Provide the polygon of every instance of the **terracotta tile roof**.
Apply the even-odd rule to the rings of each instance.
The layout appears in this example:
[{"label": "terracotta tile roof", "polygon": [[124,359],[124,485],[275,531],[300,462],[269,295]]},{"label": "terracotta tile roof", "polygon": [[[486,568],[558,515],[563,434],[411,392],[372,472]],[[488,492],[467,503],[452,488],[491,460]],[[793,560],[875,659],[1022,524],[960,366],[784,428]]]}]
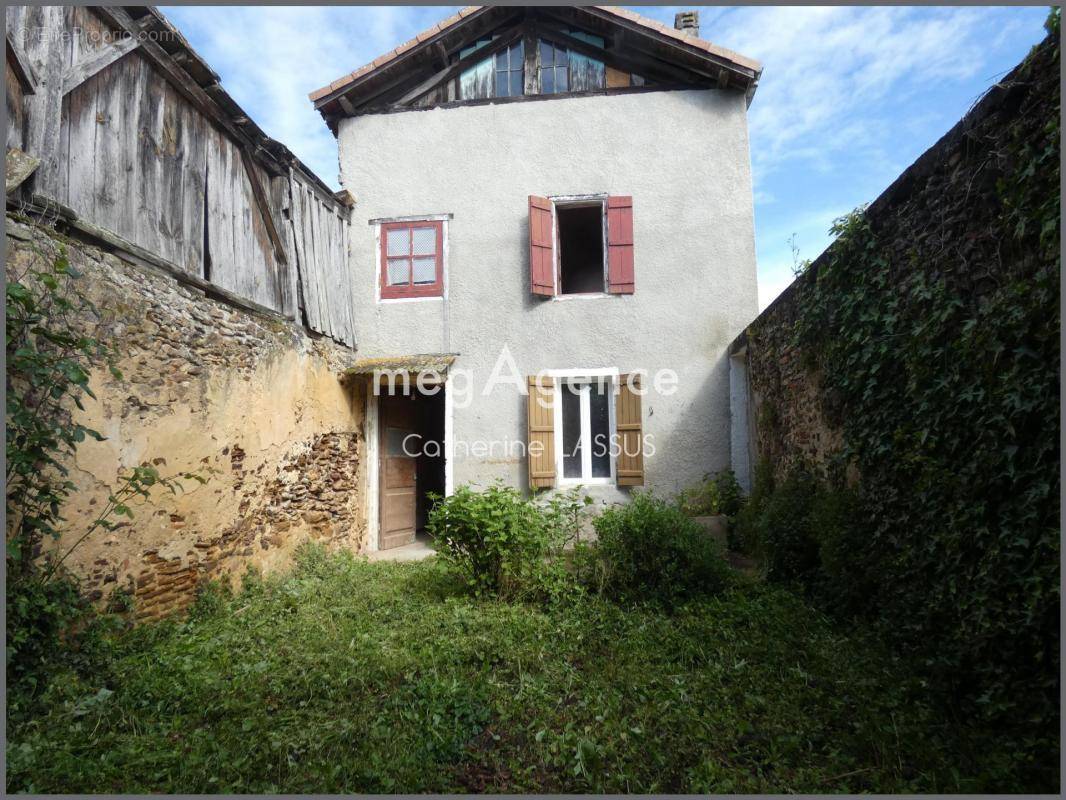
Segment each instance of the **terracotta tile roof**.
[{"label": "terracotta tile roof", "polygon": [[687,35],[672,27],[624,8],[616,6],[596,6],[597,9],[606,13],[623,18],[640,25],[655,30],[680,42],[697,48],[729,60],[739,65],[752,70],[757,73],[761,72],[762,66],[759,61],[752,59],[703,39]]},{"label": "terracotta tile roof", "polygon": [[[595,6],[598,10],[663,34],[679,42],[725,59],[759,74],[762,69],[760,62],[702,39],[687,35],[665,24],[620,7],[612,6]],[[422,42],[459,23],[485,6],[468,6],[392,50],[369,63],[323,87],[309,93],[310,100],[316,101],[349,84],[370,72],[383,66]]]}]

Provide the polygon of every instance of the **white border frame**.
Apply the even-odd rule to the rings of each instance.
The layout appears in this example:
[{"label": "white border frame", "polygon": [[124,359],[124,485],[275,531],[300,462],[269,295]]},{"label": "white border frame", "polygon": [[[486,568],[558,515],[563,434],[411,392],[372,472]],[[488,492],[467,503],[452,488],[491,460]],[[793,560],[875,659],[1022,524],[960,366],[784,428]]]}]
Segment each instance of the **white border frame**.
[{"label": "white border frame", "polygon": [[[554,378],[557,401],[553,405],[553,433],[555,452],[556,486],[585,486],[616,485],[616,459],[613,446],[614,437],[617,433],[615,399],[618,390],[619,372],[617,368],[547,370],[542,374]],[[562,432],[562,401],[563,383],[570,379],[593,380],[597,378],[609,378],[608,426],[610,467],[610,477],[594,477],[564,478]],[[589,394],[587,390],[580,392],[581,404],[582,474],[587,475],[591,473],[591,447],[587,446],[590,436],[590,407]]]},{"label": "white border frame", "polygon": [[[369,224],[373,225],[375,241],[374,252],[375,256],[373,276],[375,302],[380,305],[425,302],[442,302],[448,300],[449,282],[449,224],[453,214],[422,215],[371,220]],[[382,299],[381,295],[382,225],[393,222],[413,223],[424,222],[440,222],[442,226],[442,294],[438,296]]]}]

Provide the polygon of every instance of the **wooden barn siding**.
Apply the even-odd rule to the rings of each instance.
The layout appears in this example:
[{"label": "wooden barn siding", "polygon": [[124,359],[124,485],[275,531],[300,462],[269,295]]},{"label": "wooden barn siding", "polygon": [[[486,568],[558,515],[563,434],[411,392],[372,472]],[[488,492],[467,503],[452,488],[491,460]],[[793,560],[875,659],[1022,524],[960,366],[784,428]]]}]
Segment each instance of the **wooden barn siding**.
[{"label": "wooden barn siding", "polygon": [[6,143],[7,148],[23,149],[23,127],[24,123],[23,108],[24,95],[22,87],[10,63],[5,60],[5,84],[6,106],[8,123]]},{"label": "wooden barn siding", "polygon": [[88,220],[198,276],[203,277],[204,188],[209,140],[215,129],[134,51],[73,90],[63,99],[59,157],[61,168],[57,199]]},{"label": "wooden barn siding", "polygon": [[355,328],[353,316],[352,281],[348,271],[348,259],[350,220],[332,200],[327,201],[296,173],[291,173],[291,215],[295,255],[299,262],[303,305],[309,327],[342,342],[355,344]]},{"label": "wooden barn siding", "polygon": [[[9,32],[24,28],[65,31],[67,35],[26,38],[24,52],[42,80],[36,94],[25,98],[10,65],[6,77],[8,107],[27,114],[25,125],[8,126],[8,143],[43,159],[34,183],[34,192],[64,204],[83,219],[214,285],[299,321],[301,295],[308,328],[354,347],[355,342],[348,263],[348,210],[296,171],[271,176],[257,160],[242,158],[241,145],[197,109],[135,49],[63,95],[63,74],[115,44],[108,25],[88,8],[11,6],[5,11]],[[277,254],[248,173],[249,164],[257,177],[281,244],[282,258]]]}]

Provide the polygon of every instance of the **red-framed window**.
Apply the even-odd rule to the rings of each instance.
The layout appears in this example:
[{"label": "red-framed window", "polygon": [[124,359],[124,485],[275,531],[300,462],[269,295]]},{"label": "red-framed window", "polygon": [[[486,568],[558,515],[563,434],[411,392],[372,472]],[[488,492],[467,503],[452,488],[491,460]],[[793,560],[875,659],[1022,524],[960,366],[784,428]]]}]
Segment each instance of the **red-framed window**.
[{"label": "red-framed window", "polygon": [[415,221],[384,223],[381,230],[381,263],[380,282],[382,299],[398,299],[443,296],[443,221]]}]

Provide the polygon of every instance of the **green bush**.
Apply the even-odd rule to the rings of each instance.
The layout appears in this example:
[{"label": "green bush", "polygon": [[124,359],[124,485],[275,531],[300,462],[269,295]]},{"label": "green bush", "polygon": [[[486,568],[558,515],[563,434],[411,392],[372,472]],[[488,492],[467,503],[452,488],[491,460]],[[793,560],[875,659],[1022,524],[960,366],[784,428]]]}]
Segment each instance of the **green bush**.
[{"label": "green bush", "polygon": [[760,537],[759,518],[774,489],[773,471],[769,462],[764,459],[757,464],[751,493],[740,509],[729,531],[729,544],[731,549],[753,556],[760,557],[763,553],[763,544]]},{"label": "green bush", "polygon": [[862,523],[861,506],[858,491],[844,487],[822,484],[815,496],[809,514],[809,527],[818,545],[819,570],[817,592],[838,614],[857,615],[876,602],[878,574],[877,560],[871,559],[868,545],[867,527]]},{"label": "green bush", "polygon": [[806,471],[798,469],[788,475],[779,487],[769,496],[756,522],[758,540],[762,543],[767,579],[778,582],[808,579],[815,575],[819,565],[819,547],[811,513],[819,497],[820,490],[817,480]]},{"label": "green bush", "polygon": [[496,484],[482,491],[461,485],[449,498],[434,497],[435,504],[427,520],[427,530],[434,536],[438,554],[450,570],[476,596],[513,597],[538,593],[551,581],[552,573],[560,566],[557,559],[550,558],[561,549],[564,533],[560,520],[512,487]]},{"label": "green bush", "polygon": [[[669,606],[695,596],[716,594],[729,583],[731,573],[719,547],[704,530],[677,506],[647,493],[636,493],[629,503],[608,509],[593,521],[599,540],[593,551],[592,563],[598,571],[595,575],[596,588],[613,598],[624,602],[657,601]],[[585,574],[588,581],[589,569],[587,564]]]},{"label": "green bush", "polygon": [[[796,485],[777,489],[784,495],[744,514],[775,575],[798,577],[832,609],[874,620],[882,637],[923,665],[924,677],[960,716],[979,717],[1033,743],[1033,752],[1058,751],[1060,711],[1061,417],[1061,235],[1059,39],[1051,34],[992,94],[993,100],[968,121],[970,132],[953,146],[951,163],[932,163],[891,214],[855,212],[835,224],[836,241],[795,286],[791,339],[769,346],[806,353],[802,360],[817,367],[820,394],[838,417],[842,445],[831,469],[849,468],[858,492],[850,499],[835,489],[820,489],[807,499]],[[789,445],[777,430],[762,430],[768,452],[786,452]],[[929,220],[929,208],[950,206],[952,223]],[[750,341],[772,343],[757,323],[749,329]]]},{"label": "green bush", "polygon": [[728,469],[714,474],[706,474],[701,482],[685,488],[678,496],[678,503],[684,512],[692,516],[721,515],[733,517],[740,511],[744,503],[743,492],[732,470]]},{"label": "green bush", "polygon": [[82,674],[99,674],[104,665],[110,634],[125,624],[120,615],[100,614],[80,595],[78,583],[68,574],[61,572],[46,580],[25,578],[8,581],[6,589],[6,670],[8,693],[8,712],[17,716],[34,710],[41,694],[56,675],[70,670]]}]

